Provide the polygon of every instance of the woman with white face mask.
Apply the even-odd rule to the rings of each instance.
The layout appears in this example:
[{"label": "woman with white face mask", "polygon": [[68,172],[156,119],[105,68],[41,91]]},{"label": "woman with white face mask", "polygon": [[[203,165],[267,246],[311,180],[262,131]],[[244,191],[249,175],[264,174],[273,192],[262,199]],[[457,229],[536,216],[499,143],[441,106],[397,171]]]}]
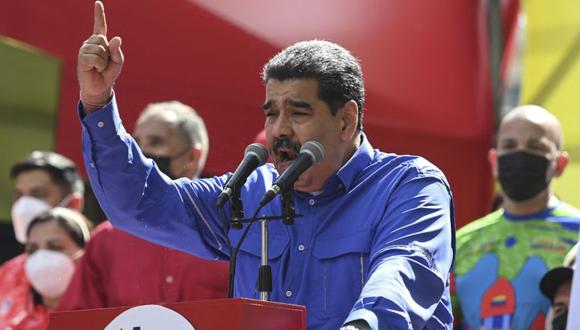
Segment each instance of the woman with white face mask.
[{"label": "woman with white face mask", "polygon": [[89,230],[86,218],[77,212],[66,208],[56,207],[34,218],[27,228],[26,251],[26,258],[24,270],[8,276],[16,281],[25,281],[27,285],[16,285],[21,290],[14,290],[15,283],[0,283],[0,292],[12,291],[9,297],[4,297],[0,305],[0,329],[44,330],[48,327],[48,313],[56,308],[60,298],[64,293],[72,278],[75,270],[75,260],[82,255],[84,246],[89,238]]}]

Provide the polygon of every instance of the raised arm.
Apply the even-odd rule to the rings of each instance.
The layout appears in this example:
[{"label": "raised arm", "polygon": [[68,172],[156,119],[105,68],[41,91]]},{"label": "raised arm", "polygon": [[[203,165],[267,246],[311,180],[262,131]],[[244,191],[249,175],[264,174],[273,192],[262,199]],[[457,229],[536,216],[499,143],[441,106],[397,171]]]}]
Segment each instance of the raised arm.
[{"label": "raised arm", "polygon": [[121,40],[118,36],[108,41],[107,36],[107,26],[103,4],[95,1],[93,34],[84,42],[79,51],[77,72],[80,88],[81,103],[78,110],[83,126],[83,156],[89,180],[100,205],[114,226],[152,242],[206,258],[225,258],[224,242],[225,238],[215,208],[215,203],[224,179],[218,178],[195,182],[185,178],[173,181],[160,171],[153,161],[144,156],[136,142],[126,131],[122,124],[113,93],[113,84],[120,74],[124,60],[121,48]]},{"label": "raised arm", "polygon": [[77,72],[80,88],[80,95],[84,110],[86,114],[93,112],[105,105],[112,95],[112,88],[121,71],[123,65],[124,59],[121,47],[121,38],[117,36],[108,41],[107,36],[107,27],[106,18],[103,5],[101,1],[96,1],[94,7],[94,22],[92,35],[84,42],[79,51],[78,57]]}]

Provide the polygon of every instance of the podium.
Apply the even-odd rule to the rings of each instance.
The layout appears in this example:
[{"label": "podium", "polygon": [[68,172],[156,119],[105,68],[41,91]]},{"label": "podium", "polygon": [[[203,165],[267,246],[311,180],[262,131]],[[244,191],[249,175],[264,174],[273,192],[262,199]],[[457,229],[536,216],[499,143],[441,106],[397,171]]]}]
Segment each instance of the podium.
[{"label": "podium", "polygon": [[[306,330],[306,311],[304,306],[286,304],[247,299],[218,299],[190,302],[163,304],[159,305],[170,309],[178,313],[190,322],[196,330],[205,330],[224,329],[235,330],[239,329],[256,330],[260,329],[293,330]],[[86,310],[55,312],[50,314],[50,321],[48,330],[103,330],[114,318],[133,307],[128,307],[108,308]]]}]

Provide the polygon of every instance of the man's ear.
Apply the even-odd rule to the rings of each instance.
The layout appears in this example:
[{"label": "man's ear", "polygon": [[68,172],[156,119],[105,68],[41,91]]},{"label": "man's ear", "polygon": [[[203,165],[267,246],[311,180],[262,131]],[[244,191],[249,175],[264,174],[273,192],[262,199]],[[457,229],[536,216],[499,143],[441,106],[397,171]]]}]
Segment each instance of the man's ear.
[{"label": "man's ear", "polygon": [[557,159],[556,162],[555,176],[558,177],[562,175],[570,160],[570,158],[567,152],[561,150],[560,154]]},{"label": "man's ear", "polygon": [[343,142],[351,141],[355,135],[357,130],[358,122],[358,107],[357,103],[353,100],[348,100],[343,106],[338,113],[342,116],[340,123],[341,127],[340,136]]},{"label": "man's ear", "polygon": [[493,148],[488,151],[488,160],[490,164],[492,170],[492,174],[495,179],[499,178],[498,177],[498,172],[497,167],[498,169],[497,162],[497,150],[494,148]]},{"label": "man's ear", "polygon": [[199,144],[195,144],[195,145],[191,147],[187,154],[187,161],[185,165],[186,169],[188,173],[194,176],[198,176],[200,173],[197,172],[201,172],[200,165],[201,156],[203,151],[201,145]]},{"label": "man's ear", "polygon": [[68,205],[65,205],[65,207],[81,212],[84,206],[84,197],[79,193],[76,192],[71,194],[70,201],[69,199]]}]

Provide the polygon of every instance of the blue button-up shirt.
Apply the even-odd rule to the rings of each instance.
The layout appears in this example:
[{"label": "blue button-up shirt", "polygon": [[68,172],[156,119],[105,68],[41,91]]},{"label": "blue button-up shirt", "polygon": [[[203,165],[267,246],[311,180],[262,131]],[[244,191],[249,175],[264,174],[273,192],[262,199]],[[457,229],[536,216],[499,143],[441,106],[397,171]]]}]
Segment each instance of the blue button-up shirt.
[{"label": "blue button-up shirt", "polygon": [[[275,220],[269,224],[269,261],[272,267],[273,285],[271,300],[286,303],[305,305],[307,309],[307,324],[309,329],[336,329],[346,322],[363,318],[375,329],[452,329],[452,318],[449,294],[449,273],[454,257],[455,241],[453,207],[449,186],[442,172],[421,157],[387,154],[373,149],[363,134],[362,143],[348,162],[327,181],[322,192],[315,195],[293,191],[296,213],[304,215],[291,226]],[[84,117],[80,108],[83,127],[83,153],[91,185],[102,207],[114,225],[147,240],[205,258],[229,259],[224,230],[215,205],[227,176],[193,180],[184,178],[173,181],[159,171],[153,161],[143,156],[136,143],[123,128],[114,98],[104,108]],[[257,277],[261,251],[260,226],[255,225],[251,229],[238,255],[235,291],[237,297],[258,298]],[[252,215],[258,206],[259,200],[279,175],[270,163],[257,169],[248,179],[241,192],[245,215]],[[281,215],[281,201],[277,198],[259,213],[264,216]],[[242,231],[228,228],[227,234],[234,245],[239,241]],[[226,206],[226,218],[232,216]]]}]

